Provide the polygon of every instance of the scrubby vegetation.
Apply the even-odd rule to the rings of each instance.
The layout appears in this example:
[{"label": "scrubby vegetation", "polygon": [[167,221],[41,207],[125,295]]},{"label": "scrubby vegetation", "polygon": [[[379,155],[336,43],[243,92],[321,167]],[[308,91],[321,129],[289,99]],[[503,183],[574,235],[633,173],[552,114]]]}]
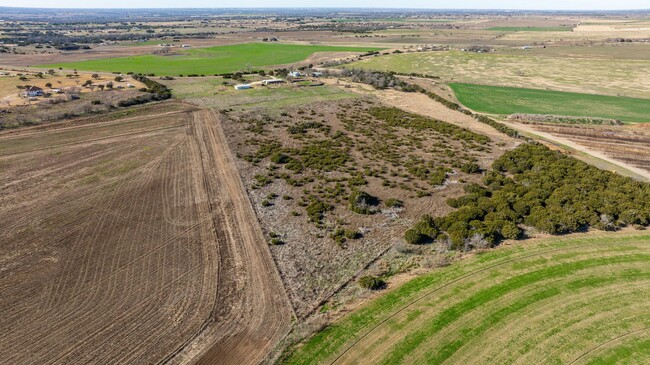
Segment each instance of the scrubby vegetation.
[{"label": "scrubby vegetation", "polygon": [[[303,211],[306,220],[323,230],[322,234],[340,244],[352,238],[346,232],[351,229],[342,217],[352,212],[360,216],[382,213],[382,208],[404,208],[404,197],[415,199],[429,197],[451,178],[469,177],[482,170],[478,161],[492,150],[490,138],[452,124],[405,112],[396,108],[384,107],[367,100],[358,100],[344,103],[330,109],[327,115],[308,108],[284,112],[277,116],[248,114],[237,119],[248,136],[245,141],[247,147],[239,154],[241,158],[257,168],[250,185],[252,189],[265,189],[280,181],[294,189],[299,187],[300,191],[294,193],[290,211],[292,216],[299,217]],[[266,211],[277,206],[269,198],[260,199]],[[393,216],[400,211],[387,209],[387,215]]]},{"label": "scrubby vegetation", "polygon": [[509,119],[513,121],[528,123],[539,123],[562,124],[577,124],[581,125],[585,124],[592,125],[623,125],[622,121],[615,119],[587,117],[573,117],[553,115],[533,114],[518,114],[509,115]]},{"label": "scrubby vegetation", "polygon": [[349,77],[354,82],[358,82],[367,84],[379,89],[386,89],[390,88],[400,90],[400,91],[411,92],[416,91],[413,85],[405,82],[395,76],[395,73],[389,72],[372,71],[357,69],[343,69],[340,76]]},{"label": "scrubby vegetation", "polygon": [[473,184],[465,186],[466,195],[459,198],[447,200],[449,205],[459,209],[446,216],[434,219],[427,216],[405,234],[407,242],[416,244],[435,239],[448,241],[452,247],[465,250],[489,247],[503,239],[514,239],[520,237],[525,227],[532,227],[540,231],[552,234],[562,234],[580,231],[590,228],[605,230],[615,230],[624,226],[644,227],[650,224],[650,185],[604,171],[535,143],[527,143],[505,154],[493,163],[492,170],[483,177],[483,185]]},{"label": "scrubby vegetation", "polygon": [[366,289],[373,290],[377,290],[381,289],[385,287],[385,282],[380,278],[373,276],[364,276],[360,278],[358,282],[361,287]]}]

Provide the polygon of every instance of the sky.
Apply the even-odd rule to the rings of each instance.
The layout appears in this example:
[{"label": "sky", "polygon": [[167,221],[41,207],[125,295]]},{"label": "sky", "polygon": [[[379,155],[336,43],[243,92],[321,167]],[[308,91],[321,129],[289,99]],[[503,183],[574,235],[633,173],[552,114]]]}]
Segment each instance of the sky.
[{"label": "sky", "polygon": [[539,0],[535,1],[525,0],[406,0],[399,1],[391,0],[319,0],[315,1],[287,0],[197,0],[90,0],[32,0],[23,2],[14,0],[0,0],[0,6],[9,6],[62,8],[203,8],[262,7],[266,8],[281,7],[351,7],[392,8],[463,9],[514,9],[537,10],[614,10],[637,9],[650,9],[650,0]]}]

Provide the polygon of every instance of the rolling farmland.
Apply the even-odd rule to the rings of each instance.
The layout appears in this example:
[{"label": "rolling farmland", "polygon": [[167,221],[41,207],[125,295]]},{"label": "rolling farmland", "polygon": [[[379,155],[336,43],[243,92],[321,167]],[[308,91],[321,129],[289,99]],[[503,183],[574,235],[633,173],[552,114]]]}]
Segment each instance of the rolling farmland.
[{"label": "rolling farmland", "polygon": [[469,108],[483,113],[507,115],[516,113],[595,117],[617,119],[626,122],[650,123],[650,100],[599,95],[572,93],[532,89],[453,83],[450,86],[461,103]]},{"label": "rolling farmland", "polygon": [[0,164],[3,170],[0,216],[6,224],[0,235],[0,286],[3,292],[0,302],[4,318],[0,327],[0,357],[12,364],[56,363],[182,363],[192,360],[235,364],[260,361],[288,328],[290,316],[286,295],[253,212],[214,113],[181,104],[168,111],[98,123],[65,124],[39,129],[26,129],[0,136]]},{"label": "rolling farmland", "polygon": [[378,48],[364,47],[332,46],[323,46],[288,44],[245,43],[245,44],[221,46],[181,51],[170,55],[145,55],[129,57],[110,58],[58,64],[50,64],[38,66],[45,68],[59,68],[85,70],[89,71],[152,73],[159,75],[174,75],[203,74],[208,75],[240,71],[249,68],[255,69],[266,66],[286,64],[302,61],[317,52],[364,52],[380,50]]},{"label": "rolling farmland", "polygon": [[650,358],[650,343],[646,340],[650,329],[650,304],[646,299],[650,291],[650,273],[647,263],[650,258],[650,234],[629,232],[625,234],[597,233],[564,238],[543,239],[479,254],[408,282],[349,314],[314,336],[285,359],[286,364],[341,363],[393,364],[446,363],[452,364],[485,363],[586,364],[628,360],[634,363],[643,363]]},{"label": "rolling farmland", "polygon": [[[625,59],[616,59],[618,53],[627,53],[626,49],[617,47],[599,48],[589,52],[578,48],[554,50],[554,47],[529,51],[506,49],[488,53],[463,52],[458,50],[446,51],[408,53],[369,58],[353,63],[347,67],[397,72],[406,74],[414,72],[439,77],[445,82],[466,83],[560,91],[580,93],[587,93],[650,99],[650,62],[643,56],[645,49],[638,49]],[[514,32],[509,34],[536,34],[536,32]],[[575,32],[561,32],[557,34],[572,34]],[[543,35],[550,32],[537,32]]]}]

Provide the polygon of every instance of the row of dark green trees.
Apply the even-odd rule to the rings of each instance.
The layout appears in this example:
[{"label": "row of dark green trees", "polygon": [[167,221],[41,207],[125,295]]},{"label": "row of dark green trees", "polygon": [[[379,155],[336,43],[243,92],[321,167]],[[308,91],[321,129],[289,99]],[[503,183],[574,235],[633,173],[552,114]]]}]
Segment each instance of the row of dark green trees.
[{"label": "row of dark green trees", "polygon": [[478,245],[489,247],[504,239],[514,239],[522,236],[521,226],[533,227],[540,231],[555,234],[563,234],[585,230],[591,227],[603,230],[615,230],[625,226],[645,227],[650,223],[650,184],[638,182],[611,172],[602,170],[536,143],[526,143],[506,153],[494,162],[491,170],[484,175],[481,184],[470,184],[465,187],[466,195],[447,201],[449,205],[458,209],[446,216],[433,219],[428,215],[406,232],[405,237],[409,243],[420,244],[436,240],[447,240],[456,249],[470,249]]}]

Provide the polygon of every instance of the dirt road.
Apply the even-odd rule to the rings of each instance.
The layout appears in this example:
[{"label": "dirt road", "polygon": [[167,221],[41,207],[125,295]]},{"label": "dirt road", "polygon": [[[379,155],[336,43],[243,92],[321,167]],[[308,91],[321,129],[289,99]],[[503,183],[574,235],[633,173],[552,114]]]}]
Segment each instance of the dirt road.
[{"label": "dirt road", "polygon": [[[211,202],[215,229],[220,250],[220,269],[217,298],[210,321],[200,333],[187,344],[171,362],[180,363],[197,357],[199,364],[253,364],[261,361],[288,330],[291,319],[290,305],[260,226],[236,167],[234,159],[229,149],[217,115],[214,111],[205,110],[194,114],[192,126],[205,170],[209,171],[205,181],[207,191],[217,201]],[[215,166],[210,170],[209,165]]]},{"label": "dirt road", "polygon": [[503,123],[510,127],[542,138],[549,141],[557,143],[607,162],[611,164],[622,168],[629,171],[638,177],[647,181],[650,181],[650,173],[646,170],[633,166],[625,162],[613,158],[601,152],[589,148],[574,142],[569,139],[549,133],[537,130],[532,127],[531,126],[519,123]]},{"label": "dirt road", "polygon": [[91,124],[60,130],[31,131],[23,137],[0,136],[0,241],[0,359],[10,364],[118,364],[193,363],[252,364],[260,362],[288,329],[292,316],[287,299],[264,238],[223,137],[216,114],[203,110],[145,116],[122,123]]}]

